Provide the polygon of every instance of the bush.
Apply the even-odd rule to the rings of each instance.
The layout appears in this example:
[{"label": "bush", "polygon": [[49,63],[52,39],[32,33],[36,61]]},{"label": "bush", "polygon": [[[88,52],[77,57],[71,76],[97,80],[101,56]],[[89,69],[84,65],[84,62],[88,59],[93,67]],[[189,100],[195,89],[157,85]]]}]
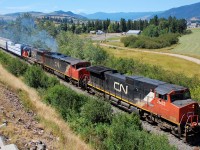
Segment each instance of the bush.
[{"label": "bush", "polygon": [[48,78],[46,74],[44,73],[42,69],[36,66],[32,66],[28,68],[24,76],[25,82],[30,86],[36,88],[47,88],[48,86],[47,87],[48,83]]},{"label": "bush", "polygon": [[133,36],[130,36],[121,38],[121,42],[125,44],[123,45],[126,47],[139,48],[156,49],[157,49],[173,45],[174,44],[178,43],[178,38],[179,34],[167,33],[168,34],[163,34],[158,37],[154,37],[142,36],[142,35],[137,37]]},{"label": "bush", "polygon": [[14,75],[16,76],[20,76],[24,75],[28,67],[28,65],[26,63],[19,60],[15,58],[11,58],[9,61],[8,65],[7,66],[8,70]]},{"label": "bush", "polygon": [[24,62],[23,62],[17,58],[13,58],[9,56],[9,55],[2,52],[0,52],[0,61],[3,66],[10,72],[14,75],[16,76],[20,76],[24,75],[24,74],[26,71],[28,67],[28,65]]},{"label": "bush", "polygon": [[81,116],[85,118],[88,121],[94,123],[109,123],[111,119],[112,112],[111,105],[107,103],[106,103],[102,100],[95,100],[91,99],[84,105],[83,106],[81,112]]},{"label": "bush", "polygon": [[63,85],[55,85],[55,86],[48,89],[44,98],[44,99],[46,103],[51,105],[54,107],[55,107],[65,120],[71,119],[74,116],[70,116],[75,114],[72,113],[80,113],[80,109],[87,99],[87,97],[81,96],[77,94],[72,90],[71,89],[66,87]]}]

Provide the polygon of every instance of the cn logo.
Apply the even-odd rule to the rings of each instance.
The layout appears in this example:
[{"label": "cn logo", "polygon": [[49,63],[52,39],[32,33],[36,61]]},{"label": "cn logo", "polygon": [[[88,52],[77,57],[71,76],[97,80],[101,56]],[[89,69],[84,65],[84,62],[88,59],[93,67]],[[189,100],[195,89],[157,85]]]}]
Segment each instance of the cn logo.
[{"label": "cn logo", "polygon": [[125,87],[121,84],[117,82],[114,82],[114,89],[119,92],[123,92],[122,91],[126,94],[128,94],[128,86]]}]

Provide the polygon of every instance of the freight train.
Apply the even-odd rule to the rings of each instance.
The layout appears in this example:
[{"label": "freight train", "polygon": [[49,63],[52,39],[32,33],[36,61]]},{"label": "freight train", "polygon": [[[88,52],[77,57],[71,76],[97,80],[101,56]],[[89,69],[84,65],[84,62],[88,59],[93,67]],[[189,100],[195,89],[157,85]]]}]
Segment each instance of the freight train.
[{"label": "freight train", "polygon": [[191,99],[190,92],[188,88],[182,86],[171,84],[161,81],[143,77],[141,76],[129,76],[119,73],[114,69],[101,66],[91,66],[90,62],[74,58],[58,53],[42,49],[32,47],[28,45],[20,44],[14,44],[10,39],[0,38],[0,47],[7,51],[24,59],[32,63],[38,64],[46,70],[88,91],[88,92],[97,93],[109,99],[111,103],[113,103],[129,111],[138,113],[141,118],[147,120],[148,122],[157,124],[160,128],[170,130],[175,135],[179,137],[186,137],[186,141],[193,140],[199,135],[200,128],[198,119],[199,107],[198,103]]}]

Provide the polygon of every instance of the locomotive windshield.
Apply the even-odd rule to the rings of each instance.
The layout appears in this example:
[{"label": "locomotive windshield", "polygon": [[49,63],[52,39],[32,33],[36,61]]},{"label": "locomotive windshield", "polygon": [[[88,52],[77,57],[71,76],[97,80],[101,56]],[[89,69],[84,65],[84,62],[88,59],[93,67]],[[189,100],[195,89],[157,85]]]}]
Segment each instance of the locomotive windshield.
[{"label": "locomotive windshield", "polygon": [[85,67],[89,67],[90,65],[90,63],[86,63],[88,62],[84,63],[80,63],[76,65],[76,69],[82,68]]},{"label": "locomotive windshield", "polygon": [[175,94],[171,95],[170,94],[171,102],[178,100],[182,100],[191,99],[190,92],[188,91],[184,91],[186,92],[176,92]]}]

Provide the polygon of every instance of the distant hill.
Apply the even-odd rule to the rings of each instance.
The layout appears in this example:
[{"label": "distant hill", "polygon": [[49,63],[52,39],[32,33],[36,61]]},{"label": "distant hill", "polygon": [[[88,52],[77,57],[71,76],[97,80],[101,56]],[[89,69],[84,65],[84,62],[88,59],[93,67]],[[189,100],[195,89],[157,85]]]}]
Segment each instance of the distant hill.
[{"label": "distant hill", "polygon": [[186,20],[193,18],[199,18],[200,20],[200,1],[199,3],[191,4],[192,5],[187,5],[175,8],[170,9],[162,13],[158,14],[158,17],[162,17],[167,18],[170,16],[175,16],[175,17],[180,19],[181,18],[188,19]]},{"label": "distant hill", "polygon": [[125,20],[132,19],[130,20],[144,19],[148,18],[153,15],[159,14],[162,12],[126,12],[128,13],[123,12],[113,13],[98,12],[96,12],[98,13],[90,14],[81,14],[84,16],[88,18],[89,19],[95,19],[106,20],[107,18],[111,20],[118,21],[122,18],[127,19]]},{"label": "distant hill", "polygon": [[32,11],[28,12],[19,12],[13,13],[2,15],[0,15],[0,18],[2,18],[6,20],[14,20],[19,16],[25,13],[30,13],[32,16],[37,17],[46,17],[50,16],[48,17],[60,18],[75,19],[83,19],[83,20],[87,19],[86,17],[76,14],[75,14],[70,11],[65,12],[61,10],[57,11],[55,11],[50,13],[36,12]]},{"label": "distant hill", "polygon": [[45,14],[41,12],[37,12],[31,11],[29,12],[21,12],[11,13],[3,15],[0,15],[0,18],[3,18],[5,20],[14,20],[19,16],[25,13],[27,13],[31,14],[31,15],[36,17],[44,15]]},{"label": "distant hill", "polygon": [[[167,18],[170,16],[174,16],[177,18],[184,18],[188,20],[192,19],[200,19],[200,2],[194,4],[188,5],[170,9],[165,11],[155,12],[123,12],[111,13],[99,12],[91,14],[83,14],[85,13],[80,14],[76,14],[70,11],[68,11],[66,12],[61,10],[52,12],[51,13],[35,12],[34,11],[28,12],[28,14],[29,13],[36,17],[48,17],[48,16],[56,18],[63,18],[76,20],[80,20],[93,19],[106,20],[107,18],[114,21],[118,21],[122,18],[127,19],[125,20],[132,19],[130,20],[145,19],[149,19],[156,15],[158,15],[158,17],[162,17]],[[16,17],[24,13],[27,13],[27,12],[18,12],[16,13],[8,14],[4,15],[0,15],[0,19],[2,18],[6,20],[11,20],[16,19]]]},{"label": "distant hill", "polygon": [[69,11],[65,12],[61,10],[57,11],[56,11],[49,13],[45,14],[45,16],[56,16],[69,17],[73,17],[79,19],[87,19],[87,18],[81,15],[75,14],[73,12]]}]

